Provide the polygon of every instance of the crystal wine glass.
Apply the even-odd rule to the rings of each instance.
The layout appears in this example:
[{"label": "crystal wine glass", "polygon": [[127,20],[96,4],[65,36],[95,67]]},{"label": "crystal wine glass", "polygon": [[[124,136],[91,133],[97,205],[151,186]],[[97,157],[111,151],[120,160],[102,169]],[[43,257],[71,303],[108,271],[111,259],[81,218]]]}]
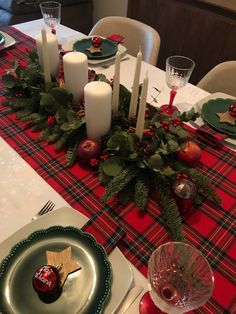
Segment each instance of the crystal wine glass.
[{"label": "crystal wine glass", "polygon": [[169,242],[162,245],[153,252],[148,263],[148,278],[150,291],[145,293],[140,303],[140,314],[155,314],[159,313],[180,314],[187,312],[200,307],[210,298],[214,287],[214,278],[212,270],[208,262],[202,254],[195,248],[185,243],[179,242]]},{"label": "crystal wine glass", "polygon": [[186,85],[188,81],[195,66],[195,62],[189,58],[188,57],[180,56],[171,56],[167,58],[166,63],[166,82],[168,86],[171,90],[170,95],[169,104],[163,105],[160,108],[169,115],[172,115],[175,111],[179,111],[177,107],[173,106],[174,99],[176,95],[178,89],[179,89]]},{"label": "crystal wine glass", "polygon": [[49,27],[51,28],[51,32],[54,34],[56,34],[56,27],[60,24],[61,16],[61,3],[54,1],[48,1],[44,2],[41,2],[40,5],[41,12],[44,19],[45,24]]}]

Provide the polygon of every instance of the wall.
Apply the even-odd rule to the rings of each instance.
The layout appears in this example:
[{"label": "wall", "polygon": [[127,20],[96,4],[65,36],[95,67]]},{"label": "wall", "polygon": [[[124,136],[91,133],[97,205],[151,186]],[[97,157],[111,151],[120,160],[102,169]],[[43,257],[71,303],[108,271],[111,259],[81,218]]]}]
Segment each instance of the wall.
[{"label": "wall", "polygon": [[127,12],[128,0],[94,0],[94,5],[93,22],[94,24],[100,19],[106,16],[116,15],[117,16],[127,16]]}]

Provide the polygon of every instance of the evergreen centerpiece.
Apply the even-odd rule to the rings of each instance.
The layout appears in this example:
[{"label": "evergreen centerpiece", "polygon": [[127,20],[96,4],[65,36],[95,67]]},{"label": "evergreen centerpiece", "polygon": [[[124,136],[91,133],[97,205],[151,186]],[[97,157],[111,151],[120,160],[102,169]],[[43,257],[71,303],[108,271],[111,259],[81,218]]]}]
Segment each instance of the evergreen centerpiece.
[{"label": "evergreen centerpiece", "polygon": [[[109,133],[101,139],[102,153],[98,160],[90,160],[94,170],[98,170],[99,179],[107,187],[102,200],[106,201],[117,194],[122,204],[133,200],[139,209],[144,211],[151,192],[155,190],[166,223],[173,238],[180,241],[184,239],[181,218],[181,207],[185,211],[192,206],[198,206],[204,199],[209,198],[217,203],[221,203],[207,178],[194,167],[200,157],[200,148],[189,135],[184,123],[199,116],[193,109],[181,114],[177,112],[170,116],[155,107],[148,105],[145,113],[144,132],[141,140],[135,133],[136,117],[129,118],[129,107],[131,94],[124,86],[120,85],[119,90],[119,103],[118,110],[112,117],[112,124]],[[86,120],[83,101],[75,106],[73,102],[73,96],[64,89],[63,82],[63,71],[59,72],[58,76],[51,82],[45,84],[40,68],[36,51],[30,51],[29,56],[29,62],[26,68],[19,61],[14,64],[14,72],[3,76],[3,81],[7,90],[4,105],[10,108],[10,112],[16,112],[16,118],[29,124],[33,131],[40,131],[39,140],[45,140],[55,145],[56,151],[67,149],[66,161],[70,168],[77,160],[78,145],[86,138]],[[113,82],[106,79],[105,75],[98,75],[93,71],[89,71],[89,80],[99,80],[104,81],[113,86]],[[181,158],[182,151],[188,154],[190,162],[186,162],[186,156]]]}]

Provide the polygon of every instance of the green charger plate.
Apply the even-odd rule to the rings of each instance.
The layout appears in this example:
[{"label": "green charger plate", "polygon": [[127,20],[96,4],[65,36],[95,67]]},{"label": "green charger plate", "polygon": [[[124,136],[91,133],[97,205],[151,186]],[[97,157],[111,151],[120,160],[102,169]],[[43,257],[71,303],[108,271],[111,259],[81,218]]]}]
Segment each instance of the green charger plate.
[{"label": "green charger plate", "polygon": [[[102,313],[105,304],[109,298],[111,282],[111,267],[104,249],[91,235],[73,227],[52,226],[51,228],[34,232],[26,239],[20,242],[14,246],[9,254],[0,264],[0,313],[29,314],[41,314],[45,313],[62,314],[68,313],[73,314],[78,313],[89,314]],[[55,251],[60,251],[69,246],[72,248],[72,258],[81,265],[81,269],[69,275],[63,287],[63,291],[60,297],[53,303],[47,304],[40,300],[37,294],[32,287],[32,278],[35,271],[41,266],[46,264],[46,250]]]},{"label": "green charger plate", "polygon": [[103,39],[101,44],[101,48],[102,52],[98,54],[93,54],[85,49],[89,48],[92,45],[91,40],[91,38],[85,38],[74,43],[73,46],[73,50],[75,50],[81,52],[82,52],[87,55],[88,59],[95,60],[100,60],[108,58],[114,56],[116,53],[118,48],[116,43],[112,41],[107,39]]},{"label": "green charger plate", "polygon": [[232,138],[236,138],[236,125],[228,124],[230,123],[224,122],[224,123],[219,121],[219,118],[216,113],[226,112],[229,108],[230,104],[231,104],[236,101],[232,99],[228,99],[219,98],[215,99],[210,100],[202,106],[202,117],[205,122],[217,130],[228,135],[228,136]]},{"label": "green charger plate", "polygon": [[5,37],[1,32],[0,34],[0,45],[4,45],[5,43]]}]

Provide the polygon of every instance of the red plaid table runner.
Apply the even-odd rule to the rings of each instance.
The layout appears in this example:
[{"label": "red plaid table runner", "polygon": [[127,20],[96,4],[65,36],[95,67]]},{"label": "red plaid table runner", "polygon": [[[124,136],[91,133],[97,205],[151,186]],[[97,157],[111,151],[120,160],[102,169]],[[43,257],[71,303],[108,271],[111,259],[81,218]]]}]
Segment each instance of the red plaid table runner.
[{"label": "red plaid table runner", "polygon": [[92,217],[81,229],[85,232],[92,234],[96,239],[105,249],[108,255],[111,252],[119,242],[125,235],[124,228],[122,227],[117,223],[112,218],[108,213],[102,210],[101,210]]},{"label": "red plaid table runner", "polygon": [[[66,168],[65,153],[56,153],[53,146],[37,141],[38,135],[25,128],[24,124],[15,120],[14,115],[6,115],[2,106],[0,113],[1,125],[0,134],[35,170],[42,177],[73,207],[89,217],[100,211],[108,213],[125,231],[126,237],[118,243],[123,254],[146,276],[148,259],[155,248],[161,244],[171,240],[166,229],[155,198],[150,198],[146,211],[141,213],[132,202],[124,206],[120,204],[116,198],[111,199],[108,203],[103,203],[100,198],[103,194],[104,188],[100,183],[95,173],[84,170],[76,164],[70,169]],[[235,241],[235,229],[236,191],[235,187],[236,179],[236,153],[224,147],[217,150],[201,142],[203,151],[200,170],[208,176],[222,200],[222,208],[206,201],[199,209],[189,212],[184,218],[184,229],[186,240],[203,252],[208,259],[213,269],[215,278],[215,288],[212,297],[207,304],[193,313],[225,313],[236,313],[235,300],[235,258],[236,254]],[[20,58],[27,58],[26,49],[34,47],[34,41],[10,28],[10,32],[16,39],[20,38],[21,43],[1,56],[1,72],[3,73],[5,68],[9,67],[9,62]]]}]

